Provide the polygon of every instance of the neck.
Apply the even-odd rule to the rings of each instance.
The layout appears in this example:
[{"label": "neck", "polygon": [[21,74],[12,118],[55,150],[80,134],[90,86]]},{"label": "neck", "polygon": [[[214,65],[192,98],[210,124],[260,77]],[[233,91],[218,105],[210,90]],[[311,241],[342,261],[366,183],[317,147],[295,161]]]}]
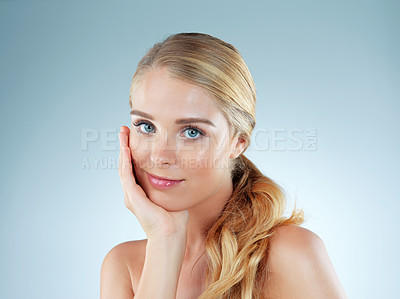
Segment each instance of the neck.
[{"label": "neck", "polygon": [[202,201],[200,204],[189,209],[189,218],[187,236],[187,243],[184,261],[193,263],[204,253],[205,247],[205,241],[207,233],[207,229],[216,221],[222,211],[224,206],[231,196],[233,191],[233,186],[230,176],[223,182],[218,190],[206,200]]}]

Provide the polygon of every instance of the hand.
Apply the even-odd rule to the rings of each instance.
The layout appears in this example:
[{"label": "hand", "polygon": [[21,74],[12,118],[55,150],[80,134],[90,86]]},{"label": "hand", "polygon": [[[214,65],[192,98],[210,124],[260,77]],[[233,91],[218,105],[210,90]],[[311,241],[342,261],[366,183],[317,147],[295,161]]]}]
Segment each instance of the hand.
[{"label": "hand", "polygon": [[122,126],[119,134],[120,144],[119,165],[118,170],[124,193],[124,201],[125,205],[137,218],[144,230],[149,240],[155,238],[183,237],[186,238],[187,226],[189,215],[188,210],[172,212],[167,211],[163,208],[155,204],[149,199],[144,191],[135,181],[134,166],[131,150],[129,146],[129,141],[130,131],[128,127]]}]

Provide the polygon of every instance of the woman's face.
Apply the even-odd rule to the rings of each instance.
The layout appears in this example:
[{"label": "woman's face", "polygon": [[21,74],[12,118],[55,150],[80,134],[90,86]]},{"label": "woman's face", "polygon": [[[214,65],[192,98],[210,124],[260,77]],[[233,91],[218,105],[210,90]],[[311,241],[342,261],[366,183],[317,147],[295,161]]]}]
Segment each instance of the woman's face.
[{"label": "woman's face", "polygon": [[[148,72],[137,87],[133,95],[132,102],[130,144],[136,175],[139,183],[151,201],[170,211],[184,210],[196,206],[217,193],[224,184],[230,184],[231,180],[228,161],[240,154],[244,147],[243,138],[234,138],[230,139],[228,123],[224,116],[216,107],[213,100],[202,88],[178,79],[171,78],[165,67]],[[176,186],[165,181],[166,189],[152,184],[148,174],[180,181]],[[153,184],[158,181],[153,179]]]}]

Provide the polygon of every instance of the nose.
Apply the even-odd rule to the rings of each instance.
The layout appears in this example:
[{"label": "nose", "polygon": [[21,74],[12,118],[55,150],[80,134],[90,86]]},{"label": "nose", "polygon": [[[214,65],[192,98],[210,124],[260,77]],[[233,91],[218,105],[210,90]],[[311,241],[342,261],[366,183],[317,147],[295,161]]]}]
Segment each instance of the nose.
[{"label": "nose", "polygon": [[177,150],[175,142],[172,142],[173,137],[169,138],[167,132],[164,134],[159,134],[153,142],[151,149],[151,155],[150,160],[158,167],[167,167],[177,162],[177,158],[176,151]]}]

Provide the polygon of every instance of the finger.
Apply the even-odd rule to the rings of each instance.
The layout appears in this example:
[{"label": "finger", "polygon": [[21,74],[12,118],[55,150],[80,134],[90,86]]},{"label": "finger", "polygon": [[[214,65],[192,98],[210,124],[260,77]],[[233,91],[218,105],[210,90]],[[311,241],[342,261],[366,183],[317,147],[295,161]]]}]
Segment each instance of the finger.
[{"label": "finger", "polygon": [[118,133],[119,137],[120,147],[119,166],[119,170],[121,166],[122,155],[122,151],[121,148],[125,146],[129,146],[129,137],[127,135],[126,131],[126,127],[124,126],[120,128],[122,129],[121,130],[119,134]]},{"label": "finger", "polygon": [[120,132],[119,135],[120,143],[120,147],[128,146],[127,142],[127,138],[128,138],[126,133],[124,132]]},{"label": "finger", "polygon": [[122,151],[121,142],[122,136],[121,138],[121,133],[119,133],[120,146],[119,151],[119,155],[118,168],[118,172],[121,177],[121,173],[122,157]]},{"label": "finger", "polygon": [[[141,187],[135,183],[135,179],[133,175],[133,171],[132,167],[130,151],[129,147],[122,147],[123,155],[122,161],[121,178],[123,187],[127,194],[130,202],[132,203],[132,209],[139,209],[141,210],[149,207],[150,203],[146,195]],[[132,210],[133,213],[136,214],[135,211]]]},{"label": "finger", "polygon": [[130,129],[126,126],[121,126],[120,128],[120,132],[126,133],[130,131]]},{"label": "finger", "polygon": [[134,162],[133,154],[133,150],[131,150],[130,145],[130,131],[128,128],[128,130],[125,134],[125,136],[124,141],[126,145],[129,149],[130,162],[132,166],[132,170],[134,179],[136,184],[138,183],[137,180],[135,171]]},{"label": "finger", "polygon": [[133,159],[131,150],[129,146],[129,135],[130,131],[128,127],[122,126],[120,134],[121,134],[121,150],[122,156],[121,161],[121,180],[126,197],[124,197],[128,199],[127,207],[136,215],[140,217],[133,209],[145,212],[152,206],[152,204],[144,191],[137,183],[133,165]]},{"label": "finger", "polygon": [[121,146],[129,146],[129,138],[130,130],[126,126],[122,126],[120,129],[121,140],[120,142]]},{"label": "finger", "polygon": [[[128,127],[122,126],[119,134],[120,144],[120,152],[122,152],[121,148],[126,147],[130,148],[129,147],[129,129],[126,128]],[[131,161],[133,161],[133,157],[131,155]],[[133,171],[134,173],[134,168]]]},{"label": "finger", "polygon": [[[121,170],[122,160],[123,155],[122,154],[122,146],[120,146],[119,155],[119,163],[118,170],[120,178],[121,184],[123,186]],[[127,208],[129,208],[129,200],[128,195],[125,189],[126,188],[123,188],[124,198],[124,203]],[[119,136],[120,144],[122,138],[120,132]]]},{"label": "finger", "polygon": [[132,166],[130,156],[130,151],[129,147],[125,146],[122,146],[121,148],[123,153],[122,154],[123,158],[122,159],[122,174],[128,178],[131,176],[132,176]]}]

